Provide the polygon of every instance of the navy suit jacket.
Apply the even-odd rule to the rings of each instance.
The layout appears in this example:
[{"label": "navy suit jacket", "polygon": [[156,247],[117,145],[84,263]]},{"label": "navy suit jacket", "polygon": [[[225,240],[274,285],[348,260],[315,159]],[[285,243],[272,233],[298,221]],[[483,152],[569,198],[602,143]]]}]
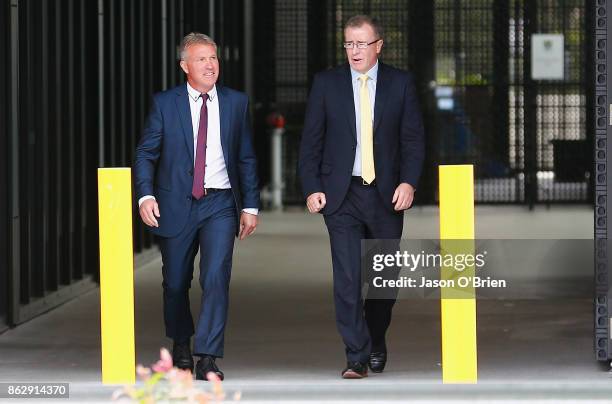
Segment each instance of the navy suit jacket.
[{"label": "navy suit jacket", "polygon": [[[154,95],[151,110],[146,122],[142,137],[136,149],[134,168],[135,184],[137,200],[146,195],[154,195],[160,208],[159,228],[149,228],[153,233],[163,237],[174,237],[185,227],[191,209],[194,161],[194,144],[191,114],[186,83]],[[221,144],[230,184],[239,217],[242,208],[259,208],[259,196],[256,160],[250,127],[247,94],[217,85],[220,118]]]},{"label": "navy suit jacket", "polygon": [[[346,64],[315,75],[306,111],[301,143],[298,168],[305,198],[316,192],[325,192],[327,204],[321,213],[330,214],[337,210],[346,196],[351,180],[357,142],[355,109],[349,64]],[[379,62],[374,111],[374,155],[376,186],[382,198],[384,206],[393,211],[392,196],[400,183],[407,183],[417,187],[424,159],[424,132],[416,92],[411,74]]]}]

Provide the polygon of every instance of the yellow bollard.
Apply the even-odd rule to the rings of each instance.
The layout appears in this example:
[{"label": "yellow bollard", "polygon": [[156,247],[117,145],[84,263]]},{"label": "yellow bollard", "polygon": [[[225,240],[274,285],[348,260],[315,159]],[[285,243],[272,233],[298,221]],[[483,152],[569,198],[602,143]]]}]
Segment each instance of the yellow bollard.
[{"label": "yellow bollard", "polygon": [[[441,288],[442,369],[444,383],[477,383],[476,300],[473,286],[457,287]],[[439,167],[440,232],[442,254],[474,254],[474,200],[473,165],[449,165]],[[470,278],[474,276],[474,266],[458,272],[453,268],[441,268],[441,279],[456,279],[460,276]]]},{"label": "yellow bollard", "polygon": [[135,375],[134,298],[132,218],[131,183],[131,168],[98,168],[100,263],[101,334],[102,348],[102,383],[109,384],[135,383]]}]

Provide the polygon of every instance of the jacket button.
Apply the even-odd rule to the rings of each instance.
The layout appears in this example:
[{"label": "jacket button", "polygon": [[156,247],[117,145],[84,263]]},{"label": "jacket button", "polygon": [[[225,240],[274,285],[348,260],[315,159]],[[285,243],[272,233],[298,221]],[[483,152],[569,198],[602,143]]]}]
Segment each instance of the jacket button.
[{"label": "jacket button", "polygon": [[189,175],[192,176],[193,176],[194,172],[193,169],[190,169],[188,172]]},{"label": "jacket button", "polygon": [[189,195],[185,198],[188,200],[192,199],[191,198],[191,195]]}]

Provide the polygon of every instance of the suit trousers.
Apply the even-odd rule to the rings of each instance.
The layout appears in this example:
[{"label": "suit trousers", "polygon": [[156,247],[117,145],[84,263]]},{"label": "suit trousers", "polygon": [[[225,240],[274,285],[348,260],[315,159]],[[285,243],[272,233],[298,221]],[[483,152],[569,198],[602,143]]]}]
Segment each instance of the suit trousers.
[{"label": "suit trousers", "polygon": [[385,336],[391,320],[391,314],[395,299],[366,299],[364,304],[362,293],[363,282],[361,264],[361,239],[401,239],[403,227],[403,212],[394,212],[386,208],[375,185],[363,185],[360,179],[353,178],[346,196],[338,210],[328,215],[324,216],[330,239],[333,269],[334,298],[337,328],[343,340],[348,361],[358,361],[364,363],[368,361],[370,352],[386,352]]},{"label": "suit trousers", "polygon": [[[210,193],[199,200],[193,200],[189,218],[185,227],[176,237],[159,239],[162,258],[164,318],[167,336],[178,342],[187,342],[194,333],[194,354],[222,357],[224,352],[224,332],[227,318],[233,249],[237,223],[235,204],[231,189]],[[194,258],[200,250],[200,270],[199,281],[202,292],[200,310],[196,329],[190,311],[189,291],[193,276]]]}]

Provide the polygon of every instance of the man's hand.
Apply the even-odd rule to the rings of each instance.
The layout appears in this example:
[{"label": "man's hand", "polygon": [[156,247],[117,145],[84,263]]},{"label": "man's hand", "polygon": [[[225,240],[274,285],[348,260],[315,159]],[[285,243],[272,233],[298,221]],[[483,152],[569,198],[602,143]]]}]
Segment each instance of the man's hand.
[{"label": "man's hand", "polygon": [[393,196],[392,203],[395,203],[394,209],[397,211],[408,209],[412,204],[415,190],[411,184],[405,183],[401,183],[396,189]]},{"label": "man's hand", "polygon": [[307,201],[307,206],[310,213],[317,213],[326,206],[326,198],[324,193],[320,192],[316,192],[308,196]]},{"label": "man's hand", "polygon": [[255,230],[257,226],[258,222],[258,215],[255,215],[244,212],[242,212],[240,218],[240,228],[239,239],[242,240],[251,235]]},{"label": "man's hand", "polygon": [[139,209],[139,211],[142,221],[147,225],[151,227],[160,227],[156,218],[160,217],[159,209],[158,204],[156,200],[151,198],[152,199],[147,199],[143,201]]}]

